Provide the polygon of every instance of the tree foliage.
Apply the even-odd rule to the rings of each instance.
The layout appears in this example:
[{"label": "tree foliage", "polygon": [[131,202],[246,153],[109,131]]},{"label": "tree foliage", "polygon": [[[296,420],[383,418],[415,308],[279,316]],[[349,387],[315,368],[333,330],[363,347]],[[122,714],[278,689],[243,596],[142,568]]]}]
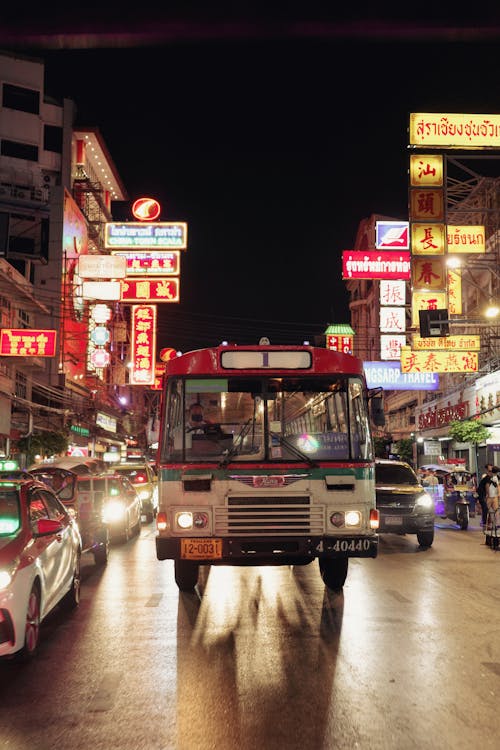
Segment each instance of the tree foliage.
[{"label": "tree foliage", "polygon": [[28,463],[32,463],[35,456],[39,455],[45,458],[66,453],[69,444],[68,437],[65,433],[53,431],[43,431],[21,438],[17,442],[17,448],[20,453],[24,453],[28,459]]},{"label": "tree foliage", "polygon": [[392,441],[392,435],[386,434],[382,436],[375,436],[373,439],[375,456],[378,458],[387,458],[389,452],[388,449]]},{"label": "tree foliage", "polygon": [[453,438],[456,442],[466,443],[469,442],[475,445],[479,444],[489,438],[491,433],[482,423],[476,420],[466,420],[462,421],[454,421],[449,424],[449,436]]},{"label": "tree foliage", "polygon": [[413,460],[413,451],[414,443],[412,439],[408,438],[403,438],[396,442],[395,447],[395,452],[402,460],[412,462]]}]

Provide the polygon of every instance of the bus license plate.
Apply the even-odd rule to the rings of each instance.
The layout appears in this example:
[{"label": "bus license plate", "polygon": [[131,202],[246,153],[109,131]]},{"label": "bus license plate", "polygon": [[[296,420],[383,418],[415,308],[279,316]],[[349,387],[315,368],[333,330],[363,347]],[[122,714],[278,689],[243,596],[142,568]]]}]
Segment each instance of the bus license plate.
[{"label": "bus license plate", "polygon": [[206,539],[188,538],[186,539],[181,539],[181,547],[180,554],[182,559],[202,560],[203,559],[218,559],[222,558],[222,539]]}]

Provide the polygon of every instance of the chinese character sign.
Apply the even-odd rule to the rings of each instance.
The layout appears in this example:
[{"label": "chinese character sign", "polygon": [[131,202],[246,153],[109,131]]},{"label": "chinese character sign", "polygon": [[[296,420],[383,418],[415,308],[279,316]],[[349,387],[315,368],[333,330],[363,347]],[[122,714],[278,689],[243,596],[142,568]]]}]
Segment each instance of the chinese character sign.
[{"label": "chinese character sign", "polygon": [[404,307],[398,307],[380,306],[380,331],[386,333],[397,333],[404,334],[406,327],[406,312]]},{"label": "chinese character sign", "polygon": [[447,309],[447,304],[446,293],[442,292],[412,292],[412,326],[419,327],[419,310],[426,310]]},{"label": "chinese character sign", "polygon": [[432,290],[444,291],[446,288],[446,273],[442,256],[417,256],[412,259],[412,275],[413,289]]},{"label": "chinese character sign", "polygon": [[410,175],[410,185],[414,187],[424,187],[443,186],[443,156],[439,154],[434,155],[432,154],[423,155],[420,154],[416,155],[410,155],[410,165],[409,169]]},{"label": "chinese character sign", "polygon": [[332,335],[328,334],[326,337],[326,344],[327,348],[333,351],[341,352],[343,353],[352,354],[353,350],[353,336],[345,335]]},{"label": "chinese character sign", "polygon": [[448,278],[448,308],[450,314],[462,314],[462,285],[461,272],[458,268],[453,270],[449,269],[447,274]]},{"label": "chinese character sign", "polygon": [[401,373],[418,372],[463,372],[478,372],[478,352],[464,351],[412,351],[410,347],[401,347]]},{"label": "chinese character sign", "polygon": [[445,224],[437,223],[412,223],[411,228],[411,251],[413,255],[443,255],[445,251],[446,237],[446,228]]},{"label": "chinese character sign", "polygon": [[406,304],[406,285],[405,281],[397,280],[380,280],[380,305],[398,306],[402,306]]},{"label": "chinese character sign", "polygon": [[163,302],[174,303],[179,302],[179,278],[176,277],[172,278],[127,278],[121,282],[121,302],[140,302],[140,301],[155,303]]},{"label": "chinese character sign", "polygon": [[391,360],[395,361],[400,359],[402,347],[406,345],[406,335],[390,334],[385,334],[380,336],[380,340],[381,360]]},{"label": "chinese character sign", "polygon": [[131,352],[132,366],[130,372],[130,383],[136,385],[154,385],[155,381],[156,355],[156,331],[157,309],[156,305],[132,305],[132,321]]},{"label": "chinese character sign", "polygon": [[420,189],[412,188],[410,191],[410,217],[412,221],[442,221],[444,218],[444,199],[443,190],[426,188]]}]

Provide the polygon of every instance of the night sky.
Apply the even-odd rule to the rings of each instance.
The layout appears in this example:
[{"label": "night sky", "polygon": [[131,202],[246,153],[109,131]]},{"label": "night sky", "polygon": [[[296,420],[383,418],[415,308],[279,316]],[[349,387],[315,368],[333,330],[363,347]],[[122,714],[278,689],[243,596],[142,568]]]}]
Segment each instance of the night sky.
[{"label": "night sky", "polygon": [[[499,61],[500,23],[462,20],[461,28],[433,20],[422,27],[403,21],[366,20],[327,22],[316,15],[301,23],[277,17],[279,24],[242,16],[229,25],[228,17],[176,16],[158,24],[116,18],[85,28],[59,18],[60,28],[32,22],[31,27],[4,26],[0,46],[45,59],[47,92],[76,101],[78,126],[98,126],[130,198],[151,195],[163,204],[162,221],[188,221],[188,249],[182,256],[180,304],[161,306],[159,345],[184,350],[216,344],[223,340],[252,344],[265,334],[274,343],[298,343],[323,333],[328,323],[349,321],[348,298],[341,276],[341,251],[353,248],[359,222],[373,213],[407,219],[407,130],[410,111],[500,113]],[[129,203],[114,205],[115,219],[132,219]]]}]

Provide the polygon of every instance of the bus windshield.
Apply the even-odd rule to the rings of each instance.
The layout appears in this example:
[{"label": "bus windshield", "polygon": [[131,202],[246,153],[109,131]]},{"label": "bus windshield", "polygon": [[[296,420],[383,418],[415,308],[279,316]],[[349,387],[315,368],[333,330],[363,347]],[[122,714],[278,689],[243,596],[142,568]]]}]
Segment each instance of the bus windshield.
[{"label": "bus windshield", "polygon": [[373,458],[367,410],[362,381],[358,376],[324,375],[293,377],[238,376],[206,378],[172,377],[168,380],[165,421],[161,447],[161,460],[167,462],[216,462],[223,466],[230,462],[260,462],[313,463],[320,460],[365,461]]}]

